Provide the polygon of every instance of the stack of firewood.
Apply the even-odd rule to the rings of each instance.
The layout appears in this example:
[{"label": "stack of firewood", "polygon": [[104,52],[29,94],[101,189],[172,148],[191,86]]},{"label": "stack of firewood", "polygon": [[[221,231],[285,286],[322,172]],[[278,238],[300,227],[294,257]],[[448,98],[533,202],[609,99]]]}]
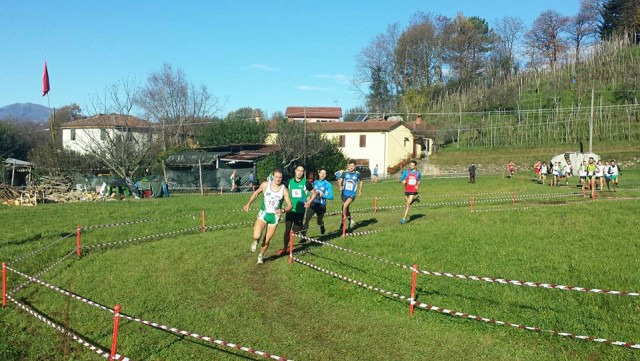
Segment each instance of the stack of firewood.
[{"label": "stack of firewood", "polygon": [[[71,202],[92,201],[105,199],[98,194],[94,189],[87,189],[75,186],[72,177],[56,176],[43,176],[38,180],[37,184],[20,189],[3,185],[0,189],[2,200],[2,204],[9,205],[16,205],[33,206],[39,203],[64,203]],[[108,200],[121,198],[114,195],[113,197],[108,198]]]}]

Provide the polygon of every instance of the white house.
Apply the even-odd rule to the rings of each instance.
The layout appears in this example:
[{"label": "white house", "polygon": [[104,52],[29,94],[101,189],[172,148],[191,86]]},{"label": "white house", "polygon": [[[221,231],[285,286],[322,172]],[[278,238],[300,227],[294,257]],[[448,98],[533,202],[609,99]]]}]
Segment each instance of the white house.
[{"label": "white house", "polygon": [[64,148],[72,150],[82,154],[90,153],[93,150],[107,147],[109,142],[116,138],[119,135],[128,135],[134,138],[139,144],[153,140],[153,125],[149,122],[140,119],[133,116],[114,114],[101,114],[96,116],[80,119],[66,123],[61,126],[62,132],[62,143]]},{"label": "white house", "polygon": [[[350,159],[355,159],[357,164],[369,166],[372,170],[378,164],[380,176],[386,176],[388,167],[395,166],[403,160],[415,156],[414,136],[409,128],[401,121],[370,120],[365,122],[340,122],[312,123],[308,124],[308,130],[319,131],[329,139],[336,140],[343,153]],[[275,124],[270,125],[270,133],[266,143],[273,144],[277,136],[275,132]]]}]

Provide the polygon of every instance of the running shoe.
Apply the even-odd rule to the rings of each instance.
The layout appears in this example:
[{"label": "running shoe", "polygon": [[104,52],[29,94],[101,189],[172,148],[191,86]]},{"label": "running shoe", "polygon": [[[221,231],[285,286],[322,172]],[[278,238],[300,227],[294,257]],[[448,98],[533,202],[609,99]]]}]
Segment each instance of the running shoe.
[{"label": "running shoe", "polygon": [[320,231],[321,235],[324,235],[325,233],[325,226],[323,225],[320,226]]},{"label": "running shoe", "polygon": [[280,249],[276,254],[279,256],[283,256],[282,255],[286,254],[287,250],[286,252],[286,249],[282,248],[284,249]]},{"label": "running shoe", "polygon": [[250,249],[252,253],[257,251],[258,241],[253,241],[252,246],[251,244],[251,249]]},{"label": "running shoe", "polygon": [[405,224],[406,222],[405,218],[403,218],[400,220],[400,224]]},{"label": "running shoe", "polygon": [[349,229],[353,228],[355,226],[356,222],[352,219],[351,218],[349,225]]},{"label": "running shoe", "polygon": [[257,264],[262,264],[264,263],[263,258],[263,256],[262,255],[258,255],[257,262]]}]

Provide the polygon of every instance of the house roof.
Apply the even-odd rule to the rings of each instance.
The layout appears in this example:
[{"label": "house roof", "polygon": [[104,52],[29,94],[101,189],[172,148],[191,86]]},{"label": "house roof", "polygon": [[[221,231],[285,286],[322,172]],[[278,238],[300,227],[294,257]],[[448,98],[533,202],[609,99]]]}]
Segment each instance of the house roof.
[{"label": "house roof", "polygon": [[[337,122],[315,123],[308,123],[307,129],[324,133],[334,133],[357,132],[375,132],[390,131],[400,126],[407,126],[401,121],[385,121],[381,119],[374,119],[363,122]],[[276,122],[270,122],[268,126],[269,132],[275,133],[277,124]]]},{"label": "house roof", "polygon": [[309,107],[295,106],[291,106],[286,108],[285,116],[289,118],[304,118],[305,116],[308,118],[333,118],[337,119],[342,117],[342,111],[341,107]]},{"label": "house roof", "polygon": [[152,123],[130,115],[110,114],[101,114],[98,115],[68,122],[63,124],[61,128],[103,128],[124,127],[143,128],[152,126]]},{"label": "house roof", "polygon": [[276,151],[278,147],[274,145],[264,145],[259,148],[252,150],[243,150],[237,153],[224,156],[220,158],[221,161],[250,162],[255,161]]}]

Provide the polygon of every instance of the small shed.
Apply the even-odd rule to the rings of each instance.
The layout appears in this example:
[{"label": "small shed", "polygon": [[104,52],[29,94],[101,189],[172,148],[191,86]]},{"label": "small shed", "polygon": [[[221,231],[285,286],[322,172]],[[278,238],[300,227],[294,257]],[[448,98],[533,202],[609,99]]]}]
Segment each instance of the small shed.
[{"label": "small shed", "polygon": [[33,163],[25,161],[12,158],[8,158],[3,161],[4,169],[4,178],[6,182],[12,186],[24,186],[31,182],[31,174],[33,167]]}]

